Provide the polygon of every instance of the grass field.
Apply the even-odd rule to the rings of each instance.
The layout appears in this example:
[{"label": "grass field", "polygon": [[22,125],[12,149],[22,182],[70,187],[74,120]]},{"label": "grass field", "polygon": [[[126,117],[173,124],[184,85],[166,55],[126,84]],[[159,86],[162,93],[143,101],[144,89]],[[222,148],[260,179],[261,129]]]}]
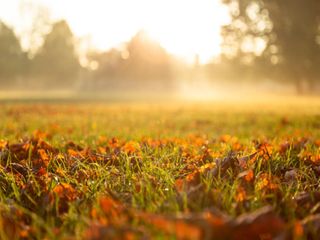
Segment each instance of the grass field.
[{"label": "grass field", "polygon": [[317,239],[320,229],[320,98],[294,98],[288,99],[280,98],[274,99],[185,103],[101,103],[53,102],[47,103],[27,102],[2,102],[0,117],[0,239],[198,239],[290,239]]}]

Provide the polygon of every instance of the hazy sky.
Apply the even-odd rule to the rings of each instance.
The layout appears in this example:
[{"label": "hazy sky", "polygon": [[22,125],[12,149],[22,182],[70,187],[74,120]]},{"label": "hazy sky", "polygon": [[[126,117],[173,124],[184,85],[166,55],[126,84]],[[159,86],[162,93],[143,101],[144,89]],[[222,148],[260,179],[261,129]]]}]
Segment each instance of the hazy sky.
[{"label": "hazy sky", "polygon": [[195,54],[199,54],[202,61],[208,60],[211,56],[219,54],[220,36],[220,26],[228,21],[227,10],[220,4],[220,0],[89,0],[0,0],[0,18],[15,28],[18,35],[25,29],[26,12],[22,18],[21,6],[26,3],[34,3],[47,7],[50,13],[50,18],[53,20],[64,18],[69,22],[72,30],[76,36],[81,37],[90,35],[92,44],[99,49],[107,49],[117,45],[128,40],[139,30],[144,29],[156,40],[171,53],[176,54],[189,60],[193,59]]}]

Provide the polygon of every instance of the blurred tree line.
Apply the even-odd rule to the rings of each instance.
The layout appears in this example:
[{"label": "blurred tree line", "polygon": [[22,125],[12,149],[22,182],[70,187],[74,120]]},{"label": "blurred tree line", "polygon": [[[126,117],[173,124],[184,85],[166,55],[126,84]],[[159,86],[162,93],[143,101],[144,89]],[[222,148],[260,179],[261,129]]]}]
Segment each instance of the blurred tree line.
[{"label": "blurred tree line", "polygon": [[25,88],[29,86],[34,87],[47,87],[58,86],[65,87],[78,77],[77,76],[81,68],[79,63],[78,56],[76,55],[73,35],[68,25],[65,21],[60,21],[53,24],[50,32],[44,36],[44,41],[42,45],[31,58],[29,53],[22,50],[20,42],[14,31],[2,22],[0,22],[0,76],[1,86],[15,86],[20,85]]},{"label": "blurred tree line", "polygon": [[[223,39],[220,58],[208,64],[194,67],[183,63],[172,56],[158,43],[154,41],[143,31],[138,32],[134,37],[121,48],[115,48],[105,52],[95,51],[89,51],[86,55],[86,65],[80,64],[80,59],[77,42],[70,29],[67,22],[62,20],[51,24],[49,31],[43,34],[43,42],[36,50],[32,49],[28,52],[22,50],[20,40],[9,26],[0,21],[0,80],[1,86],[14,86],[48,88],[65,88],[79,86],[85,89],[145,88],[156,89],[174,89],[176,78],[182,78],[188,80],[194,76],[201,76],[205,75],[208,79],[225,81],[229,79],[236,82],[242,81],[247,79],[255,81],[263,79],[273,79],[279,82],[287,82],[295,85],[298,92],[314,89],[319,84],[320,72],[318,68],[320,64],[320,0],[222,0],[223,4],[228,6],[231,19],[230,23],[222,27],[221,32]],[[195,71],[203,73],[197,75]]]},{"label": "blurred tree line", "polygon": [[224,40],[222,46],[222,57],[225,69],[232,65],[232,70],[236,76],[241,73],[254,78],[264,77],[276,79],[279,81],[294,83],[298,92],[309,91],[314,89],[315,85],[319,84],[320,71],[318,66],[320,66],[320,0],[223,0],[222,2],[228,6],[231,18],[231,23],[223,27],[221,32]]},{"label": "blurred tree line", "polygon": [[7,26],[4,23],[0,22],[0,76],[1,82],[3,82],[7,79],[10,79],[14,77],[22,74],[26,72],[27,66],[27,54],[22,51],[19,40],[15,35],[12,29]]},{"label": "blurred tree line", "polygon": [[[92,52],[88,54],[88,60],[97,67],[90,75],[92,79],[89,83],[91,87],[102,86],[113,88],[119,87],[132,89],[139,88],[153,88],[159,90],[165,90],[173,87],[174,72],[173,68],[175,60],[174,57],[167,53],[163,47],[158,43],[150,38],[147,33],[143,31],[139,31],[122,49],[118,49],[114,48],[105,52]],[[108,77],[108,81],[106,81],[106,76]]]},{"label": "blurred tree line", "polygon": [[86,54],[87,66],[81,66],[79,59],[79,54],[77,50],[77,43],[66,21],[62,20],[52,24],[51,29],[43,38],[43,44],[35,52],[31,54],[22,50],[19,40],[12,29],[2,22],[0,24],[0,82],[2,87],[9,86],[27,88],[51,89],[58,88],[70,88],[77,86],[88,89],[103,89],[126,88],[130,89],[139,88],[169,89],[173,87],[173,67],[175,64],[175,58],[169,54],[158,43],[154,41],[143,31],[138,32],[129,42],[124,45],[123,49],[112,49],[105,52],[95,51],[90,51]]}]

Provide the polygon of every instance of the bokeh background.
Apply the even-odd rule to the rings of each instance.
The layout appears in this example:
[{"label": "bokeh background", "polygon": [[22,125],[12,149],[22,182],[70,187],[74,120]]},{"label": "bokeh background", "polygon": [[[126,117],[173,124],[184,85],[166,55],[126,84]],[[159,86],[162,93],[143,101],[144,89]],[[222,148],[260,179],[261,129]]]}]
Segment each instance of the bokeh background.
[{"label": "bokeh background", "polygon": [[207,100],[239,96],[284,95],[320,95],[320,2],[316,0],[213,0],[163,1],[151,0],[83,1],[15,0],[0,0],[0,99],[34,98],[125,99],[179,99]]}]

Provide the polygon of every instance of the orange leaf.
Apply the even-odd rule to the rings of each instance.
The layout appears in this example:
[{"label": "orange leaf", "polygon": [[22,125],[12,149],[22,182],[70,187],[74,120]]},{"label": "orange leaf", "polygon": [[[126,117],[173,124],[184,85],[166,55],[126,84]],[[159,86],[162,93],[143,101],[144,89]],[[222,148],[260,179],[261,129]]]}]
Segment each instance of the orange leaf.
[{"label": "orange leaf", "polygon": [[200,228],[196,226],[194,226],[190,224],[185,223],[182,221],[178,221],[175,225],[175,234],[176,232],[177,239],[201,239],[202,232]]},{"label": "orange leaf", "polygon": [[236,194],[235,198],[237,202],[243,202],[246,198],[246,192],[244,188],[243,187],[239,187],[237,190],[237,194]]},{"label": "orange leaf", "polygon": [[67,150],[69,155],[73,157],[75,157],[79,156],[79,153],[76,151],[72,149],[69,149]]},{"label": "orange leaf", "polygon": [[254,173],[252,169],[250,169],[247,173],[244,178],[247,182],[251,182],[254,178]]},{"label": "orange leaf", "polygon": [[127,142],[123,147],[123,149],[127,154],[131,154],[134,153],[140,149],[139,143],[132,141]]},{"label": "orange leaf", "polygon": [[113,199],[106,197],[101,197],[99,203],[100,203],[100,207],[101,207],[104,213],[109,213],[112,208],[114,207],[115,203]]},{"label": "orange leaf", "polygon": [[50,160],[49,159],[49,157],[44,149],[38,149],[38,153],[40,156],[41,160],[46,161]]},{"label": "orange leaf", "polygon": [[295,221],[294,228],[294,235],[295,239],[297,238],[299,239],[303,236],[304,232],[304,231],[303,227],[301,223],[297,221],[296,223]]},{"label": "orange leaf", "polygon": [[75,200],[77,196],[76,193],[75,189],[69,184],[65,183],[62,183],[54,187],[53,192],[56,193],[58,197],[64,199],[62,198],[69,200]]},{"label": "orange leaf", "polygon": [[35,130],[33,133],[33,137],[37,139],[43,139],[47,137],[48,135],[49,134],[40,130]]},{"label": "orange leaf", "polygon": [[7,147],[8,146],[8,142],[3,140],[0,140],[0,150],[1,150]]}]

